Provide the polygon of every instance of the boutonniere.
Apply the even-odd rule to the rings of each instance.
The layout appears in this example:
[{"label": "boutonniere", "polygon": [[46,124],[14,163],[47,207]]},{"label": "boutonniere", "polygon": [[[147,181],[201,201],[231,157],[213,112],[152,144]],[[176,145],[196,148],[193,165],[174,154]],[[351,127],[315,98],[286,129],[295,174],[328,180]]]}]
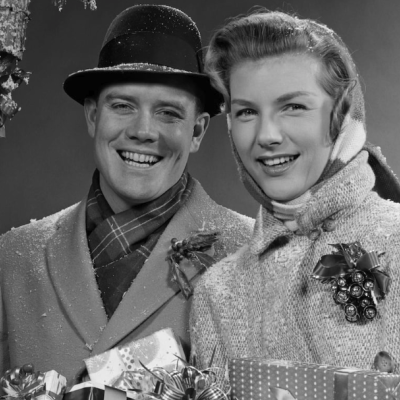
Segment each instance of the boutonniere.
[{"label": "boutonniere", "polygon": [[193,288],[180,265],[181,261],[185,259],[187,260],[200,269],[205,269],[212,265],[215,261],[213,257],[205,253],[207,251],[211,249],[214,244],[219,240],[219,232],[197,232],[182,240],[174,238],[171,241],[171,248],[167,260],[170,266],[172,275],[172,281],[178,285],[185,298],[188,299],[193,295]]},{"label": "boutonniere", "polygon": [[336,303],[342,306],[344,310],[346,320],[350,322],[365,321],[373,320],[377,314],[377,303],[385,297],[388,292],[390,277],[384,272],[379,270],[380,264],[379,258],[380,254],[376,251],[372,251],[368,252],[362,248],[359,242],[346,244],[342,243],[330,245],[337,249],[331,254],[322,256],[315,267],[312,274],[312,278],[319,280],[323,283],[330,283],[333,294],[333,298]]}]

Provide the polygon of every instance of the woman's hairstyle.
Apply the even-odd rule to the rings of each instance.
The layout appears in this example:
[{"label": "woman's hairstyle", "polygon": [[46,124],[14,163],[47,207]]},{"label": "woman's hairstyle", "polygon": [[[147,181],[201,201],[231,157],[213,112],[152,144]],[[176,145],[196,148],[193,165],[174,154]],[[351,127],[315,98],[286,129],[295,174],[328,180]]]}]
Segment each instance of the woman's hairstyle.
[{"label": "woman's hairstyle", "polygon": [[[223,94],[225,101],[225,111],[230,113],[230,92],[229,81],[232,68],[239,63],[246,61],[256,61],[261,59],[290,53],[295,54],[307,54],[319,60],[322,64],[320,80],[321,86],[334,101],[333,109],[331,114],[330,137],[334,141],[340,132],[344,118],[351,109],[352,118],[364,121],[364,112],[362,94],[360,88],[354,92],[355,87],[359,85],[356,68],[348,49],[338,35],[326,26],[311,20],[298,18],[282,12],[272,12],[263,8],[244,16],[239,16],[230,20],[227,24],[216,32],[213,36],[206,54],[205,69],[209,75],[215,88]],[[362,103],[354,107],[353,101]]]}]

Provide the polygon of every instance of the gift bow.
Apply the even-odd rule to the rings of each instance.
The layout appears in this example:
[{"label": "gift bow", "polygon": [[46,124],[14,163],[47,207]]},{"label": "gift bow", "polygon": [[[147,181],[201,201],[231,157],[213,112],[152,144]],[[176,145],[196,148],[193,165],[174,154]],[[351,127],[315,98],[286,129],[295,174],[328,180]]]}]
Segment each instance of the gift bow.
[{"label": "gift bow", "polygon": [[52,400],[61,400],[65,391],[66,383],[66,378],[53,371],[49,371],[45,373],[35,372],[31,364],[26,364],[21,368],[15,368],[8,370],[0,380],[1,385],[6,394],[3,398],[11,400],[12,399],[30,400],[36,398]]},{"label": "gift bow", "polygon": [[[162,368],[155,368],[150,370],[141,363],[144,369],[152,375],[157,381],[154,392],[145,394],[151,398],[162,400],[229,400],[228,395],[215,384],[215,373],[209,368],[201,371],[191,366],[186,366],[179,371],[168,372]],[[137,390],[135,392],[141,392]]]},{"label": "gift bow", "polygon": [[7,371],[0,381],[3,389],[6,394],[3,398],[14,398],[30,400],[37,392],[41,391],[44,387],[44,374],[39,372],[25,372],[23,368],[14,368]]},{"label": "gift bow", "polygon": [[377,269],[380,265],[377,253],[375,250],[364,254],[356,261],[354,266],[348,261],[348,257],[342,254],[331,254],[322,256],[313,270],[312,277],[318,280],[327,281],[333,278],[336,278],[342,275],[348,274],[358,270],[370,273],[374,283],[374,294],[377,299],[384,298],[388,291],[390,281],[390,277],[385,273]]}]

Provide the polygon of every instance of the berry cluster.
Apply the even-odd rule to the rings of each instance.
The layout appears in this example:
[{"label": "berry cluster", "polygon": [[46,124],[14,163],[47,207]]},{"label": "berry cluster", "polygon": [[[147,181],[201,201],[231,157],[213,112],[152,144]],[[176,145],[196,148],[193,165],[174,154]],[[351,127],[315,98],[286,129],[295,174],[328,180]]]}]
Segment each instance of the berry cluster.
[{"label": "berry cluster", "polygon": [[370,273],[364,271],[356,270],[354,272],[342,275],[331,280],[331,288],[333,292],[333,297],[336,303],[342,305],[345,313],[346,320],[350,322],[356,322],[363,319],[372,320],[376,317],[377,313],[375,298],[373,292],[375,283]]}]

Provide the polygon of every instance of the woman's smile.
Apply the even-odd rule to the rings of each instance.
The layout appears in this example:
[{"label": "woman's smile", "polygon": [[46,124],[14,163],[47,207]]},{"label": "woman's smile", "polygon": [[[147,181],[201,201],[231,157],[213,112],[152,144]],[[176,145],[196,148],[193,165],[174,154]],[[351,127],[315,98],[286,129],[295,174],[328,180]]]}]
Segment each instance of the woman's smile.
[{"label": "woman's smile", "polygon": [[333,100],[322,87],[319,81],[322,67],[318,61],[310,56],[289,54],[284,56],[267,58],[257,61],[244,61],[233,68],[230,78],[231,100],[231,112],[229,116],[233,141],[246,170],[269,198],[279,201],[290,201],[302,195],[318,181],[328,161],[332,146],[329,136],[330,128],[330,117],[333,106]]},{"label": "woman's smile", "polygon": [[266,173],[272,176],[278,176],[284,173],[290,169],[295,163],[299,155],[293,155],[289,156],[285,155],[269,157],[259,157],[257,160],[261,165],[265,172]]}]

